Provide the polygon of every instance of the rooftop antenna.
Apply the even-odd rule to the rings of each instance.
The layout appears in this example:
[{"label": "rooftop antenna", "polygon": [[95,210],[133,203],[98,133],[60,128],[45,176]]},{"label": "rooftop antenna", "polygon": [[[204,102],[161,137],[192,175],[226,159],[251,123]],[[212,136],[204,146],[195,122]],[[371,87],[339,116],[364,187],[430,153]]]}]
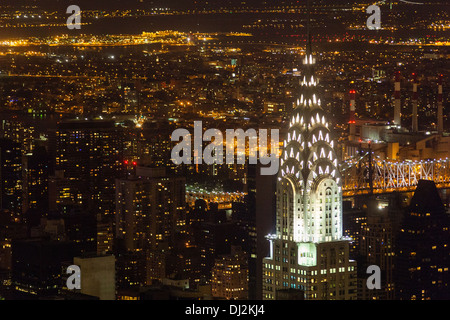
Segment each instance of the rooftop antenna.
[{"label": "rooftop antenna", "polygon": [[310,10],[311,12],[310,4],[310,0],[307,0],[307,39],[306,50],[306,54],[308,57],[311,53],[312,55],[312,50],[310,26],[311,15]]},{"label": "rooftop antenna", "polygon": [[315,58],[313,58],[312,49],[311,23],[311,5],[310,7],[311,0],[306,0],[307,19],[306,26],[307,39],[305,53],[305,57],[303,63],[305,66],[305,70],[304,70],[306,78],[309,80],[313,76],[314,76],[313,66],[315,63]]}]

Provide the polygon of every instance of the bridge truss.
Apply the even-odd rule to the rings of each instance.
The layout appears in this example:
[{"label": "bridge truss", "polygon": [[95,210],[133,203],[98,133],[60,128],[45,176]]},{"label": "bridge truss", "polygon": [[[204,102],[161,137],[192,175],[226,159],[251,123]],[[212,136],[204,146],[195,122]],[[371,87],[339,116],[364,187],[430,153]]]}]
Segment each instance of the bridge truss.
[{"label": "bridge truss", "polygon": [[446,188],[450,187],[450,159],[446,159],[415,161],[402,161],[384,160],[369,152],[366,152],[361,155],[345,161],[341,165],[341,172],[343,180],[343,195],[348,196],[360,194],[375,193],[386,193],[396,191],[409,191],[414,190],[419,180],[431,180],[435,182],[438,188]]}]

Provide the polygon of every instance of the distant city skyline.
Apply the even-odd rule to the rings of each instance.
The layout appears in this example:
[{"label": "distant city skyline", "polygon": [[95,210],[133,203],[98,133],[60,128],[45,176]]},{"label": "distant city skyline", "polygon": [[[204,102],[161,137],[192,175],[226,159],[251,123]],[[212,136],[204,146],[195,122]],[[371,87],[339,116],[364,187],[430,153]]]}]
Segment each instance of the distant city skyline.
[{"label": "distant city skyline", "polygon": [[[172,9],[186,8],[190,8],[194,9],[201,6],[216,7],[222,7],[245,6],[253,7],[272,6],[297,5],[306,5],[306,0],[93,0],[79,0],[75,1],[63,0],[4,0],[1,5],[13,5],[17,6],[26,5],[35,5],[44,8],[54,8],[65,7],[74,4],[90,9],[94,8],[98,9],[107,8],[146,8],[156,6],[168,7]],[[342,5],[360,4],[363,2],[356,0],[316,0],[311,3],[319,5],[327,4]],[[439,0],[415,0],[411,2],[430,3],[445,3],[445,1]],[[367,3],[371,3],[369,0]]]},{"label": "distant city skyline", "polygon": [[[191,300],[200,305],[201,300],[350,300],[437,299],[448,298],[450,190],[450,64],[450,22],[446,3],[423,6],[385,2],[382,6],[381,30],[368,29],[366,8],[373,2],[318,0],[309,15],[305,9],[306,1],[206,0],[129,1],[1,0],[0,11],[0,300],[32,299],[83,300]],[[68,28],[66,8],[70,3],[82,7],[81,30]],[[272,132],[281,152],[271,143],[271,164],[253,159],[265,150],[265,133]],[[239,129],[248,134],[248,142],[237,146],[226,137]],[[181,137],[183,161],[174,161]],[[264,175],[263,168],[278,171],[278,175]],[[80,279],[81,287],[70,285],[69,279]],[[374,277],[380,288],[366,285]]]}]

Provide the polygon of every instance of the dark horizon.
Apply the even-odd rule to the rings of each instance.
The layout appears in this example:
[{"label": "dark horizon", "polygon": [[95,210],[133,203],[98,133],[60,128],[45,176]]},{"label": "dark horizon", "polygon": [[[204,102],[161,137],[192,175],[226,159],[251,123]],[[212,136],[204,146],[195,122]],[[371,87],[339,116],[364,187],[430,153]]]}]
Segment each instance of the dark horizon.
[{"label": "dark horizon", "polygon": [[[75,4],[87,9],[100,9],[104,8],[113,9],[143,9],[155,7],[167,7],[171,9],[198,9],[203,7],[212,8],[245,6],[258,8],[265,7],[306,4],[306,0],[245,0],[179,0],[97,0],[93,1],[87,0],[79,0],[75,3],[69,0],[3,0],[1,5],[11,5],[15,7],[24,6],[37,6],[46,9],[56,8],[57,9],[66,7],[70,5]],[[337,5],[349,5],[361,3],[361,1],[353,0],[317,0],[312,2],[313,4],[324,5],[330,4]],[[421,0],[416,2],[432,4],[438,3],[445,4],[445,1],[439,0]]]}]

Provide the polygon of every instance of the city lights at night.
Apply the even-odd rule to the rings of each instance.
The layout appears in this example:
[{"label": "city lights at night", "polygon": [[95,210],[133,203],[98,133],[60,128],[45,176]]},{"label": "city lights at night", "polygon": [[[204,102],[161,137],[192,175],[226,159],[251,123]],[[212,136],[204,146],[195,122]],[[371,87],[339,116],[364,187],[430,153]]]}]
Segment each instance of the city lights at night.
[{"label": "city lights at night", "polygon": [[450,300],[450,281],[450,6],[447,1],[265,0],[97,0],[1,0],[0,13],[0,300],[62,300],[179,301],[165,307],[173,317],[231,319],[235,317],[275,318],[284,309],[310,308],[309,300],[381,301],[392,300]]}]

